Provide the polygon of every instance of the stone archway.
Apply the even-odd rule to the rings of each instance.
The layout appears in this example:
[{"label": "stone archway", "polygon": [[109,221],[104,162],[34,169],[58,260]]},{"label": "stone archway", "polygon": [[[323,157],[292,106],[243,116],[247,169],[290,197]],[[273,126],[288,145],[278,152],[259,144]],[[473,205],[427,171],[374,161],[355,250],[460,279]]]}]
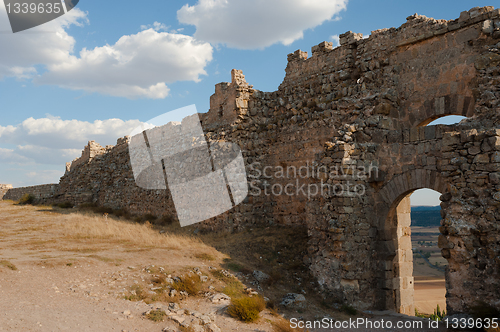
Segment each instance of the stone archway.
[{"label": "stone archway", "polygon": [[415,169],[396,176],[379,191],[376,199],[384,211],[379,211],[379,266],[381,266],[379,283],[381,296],[379,306],[384,309],[394,310],[407,315],[414,315],[414,301],[413,255],[411,237],[411,215],[410,196],[417,189],[430,188],[443,194],[448,191],[447,185],[440,176],[438,172],[422,169]]}]

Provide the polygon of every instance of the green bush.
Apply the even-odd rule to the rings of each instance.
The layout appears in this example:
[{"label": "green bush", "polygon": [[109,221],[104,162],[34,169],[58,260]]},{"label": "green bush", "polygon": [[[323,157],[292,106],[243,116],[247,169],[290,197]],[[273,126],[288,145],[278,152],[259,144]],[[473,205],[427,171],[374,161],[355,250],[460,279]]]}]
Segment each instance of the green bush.
[{"label": "green bush", "polygon": [[247,323],[256,321],[259,317],[259,313],[265,308],[265,302],[263,298],[259,296],[252,297],[243,297],[235,299],[232,299],[231,304],[228,308],[227,312],[231,317],[236,318],[242,321]]},{"label": "green bush", "polygon": [[35,198],[35,196],[27,193],[23,195],[19,201],[19,204],[23,205],[30,204],[34,204]]},{"label": "green bush", "polygon": [[446,315],[446,312],[444,310],[441,312],[439,304],[438,304],[436,309],[434,309],[434,314],[430,316],[430,319],[435,321],[440,320],[438,321],[442,321]]}]

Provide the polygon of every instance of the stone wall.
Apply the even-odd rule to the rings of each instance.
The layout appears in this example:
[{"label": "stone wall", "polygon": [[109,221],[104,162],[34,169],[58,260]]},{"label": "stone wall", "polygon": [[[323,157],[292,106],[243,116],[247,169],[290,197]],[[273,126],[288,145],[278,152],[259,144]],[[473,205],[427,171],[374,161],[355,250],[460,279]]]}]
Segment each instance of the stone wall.
[{"label": "stone wall", "polygon": [[47,185],[42,185],[16,188],[8,189],[3,197],[4,200],[11,200],[16,201],[20,200],[22,196],[26,194],[30,194],[34,196],[37,203],[47,203],[52,202],[57,193],[59,189],[59,184],[45,184]]},{"label": "stone wall", "polygon": [[[210,111],[200,115],[207,143],[233,142],[241,147],[247,168],[250,194],[245,201],[226,213],[196,225],[201,228],[237,230],[252,224],[307,225],[310,239],[306,262],[330,301],[349,303],[359,308],[389,309],[413,315],[413,281],[409,201],[409,196],[415,189],[430,188],[441,192],[443,218],[440,241],[443,255],[450,262],[446,272],[447,288],[447,309],[450,313],[469,312],[480,300],[500,311],[500,247],[499,146],[500,108],[500,10],[484,6],[463,12],[457,20],[447,21],[412,14],[401,27],[374,31],[366,40],[359,34],[348,32],[340,36],[340,47],[333,48],[331,43],[324,42],[312,48],[312,57],[300,50],[288,55],[285,79],[276,92],[261,92],[247,83],[241,71],[233,70],[231,82],[218,84],[210,100]],[[103,148],[91,141],[81,157],[68,166],[68,173],[62,177],[56,197],[57,201],[91,202],[135,213],[161,215],[175,215],[175,209],[168,190],[147,190],[137,187],[131,169],[127,137],[114,146]],[[462,115],[468,117],[459,124],[450,126],[426,126],[433,120],[446,115]]]},{"label": "stone wall", "polygon": [[13,186],[9,184],[0,184],[0,200],[3,200],[3,198],[8,191],[9,190],[13,188]]}]

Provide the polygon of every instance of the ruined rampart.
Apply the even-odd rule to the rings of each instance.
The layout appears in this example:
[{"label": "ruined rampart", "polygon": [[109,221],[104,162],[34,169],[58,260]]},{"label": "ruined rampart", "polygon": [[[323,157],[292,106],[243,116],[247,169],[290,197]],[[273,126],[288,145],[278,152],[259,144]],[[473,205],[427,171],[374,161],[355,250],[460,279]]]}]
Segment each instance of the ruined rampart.
[{"label": "ruined rampart", "polygon": [[[463,12],[457,20],[447,21],[412,14],[401,27],[373,31],[369,38],[350,32],[340,36],[340,46],[335,48],[327,41],[313,47],[311,56],[300,50],[289,55],[285,79],[276,92],[262,92],[249,85],[240,71],[233,70],[231,83],[219,83],[210,99],[210,112],[200,115],[207,141],[211,144],[219,141],[236,143],[241,147],[247,168],[250,194],[244,202],[222,215],[196,226],[211,229],[239,229],[251,224],[307,225],[310,241],[306,261],[330,301],[349,303],[359,308],[389,309],[413,315],[413,282],[409,195],[416,189],[429,188],[441,192],[442,221],[439,244],[449,264],[446,271],[447,289],[447,309],[449,313],[466,313],[479,303],[500,310],[500,89],[500,9],[485,7]],[[67,167],[68,172],[61,179],[55,200],[78,203],[86,201],[143,214],[176,215],[168,190],[145,190],[136,186],[131,168],[127,139],[120,139],[117,146],[103,148],[91,141],[80,158]],[[429,126],[430,121],[448,115],[461,115],[468,118],[458,124],[449,126]]]},{"label": "ruined rampart", "polygon": [[26,194],[33,195],[37,203],[47,203],[51,202],[58,192],[59,188],[59,184],[45,184],[47,185],[29,186],[30,187],[6,188],[3,196],[0,188],[0,197],[4,200],[9,200],[18,201]]}]

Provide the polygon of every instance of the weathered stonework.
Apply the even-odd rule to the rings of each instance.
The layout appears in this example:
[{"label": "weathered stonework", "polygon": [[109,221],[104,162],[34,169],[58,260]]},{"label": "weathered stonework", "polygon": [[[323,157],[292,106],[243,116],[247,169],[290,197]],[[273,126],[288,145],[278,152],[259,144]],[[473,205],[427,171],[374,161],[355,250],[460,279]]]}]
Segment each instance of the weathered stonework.
[{"label": "weathered stonework", "polygon": [[[57,194],[59,189],[59,184],[45,184],[47,185],[31,186],[29,187],[13,188],[9,184],[10,188],[1,189],[2,185],[0,185],[0,194],[0,198],[4,200],[10,200],[17,201],[21,199],[23,195],[28,194],[32,194],[35,198],[37,203],[48,203],[52,201]],[[5,192],[2,194],[3,190]]]},{"label": "weathered stonework", "polygon": [[[209,112],[200,116],[208,143],[227,141],[237,143],[243,151],[250,183],[250,194],[245,201],[226,213],[196,226],[208,229],[239,229],[252,224],[307,225],[310,239],[306,262],[330,300],[349,303],[359,308],[389,309],[412,315],[414,311],[409,195],[418,188],[431,188],[441,193],[442,220],[439,244],[449,264],[446,270],[447,296],[447,312],[452,313],[468,313],[474,305],[484,303],[500,311],[500,10],[492,7],[476,8],[461,13],[460,18],[450,21],[432,19],[414,14],[401,27],[374,31],[366,40],[359,34],[348,32],[340,36],[340,47],[333,48],[331,43],[324,42],[312,48],[312,57],[300,50],[289,55],[285,79],[276,92],[260,92],[247,83],[241,71],[232,70],[232,83],[218,83],[211,98]],[[135,185],[129,159],[128,140],[124,138],[114,147],[103,148],[91,142],[80,158],[69,165],[67,174],[62,177],[54,200],[80,203],[86,201],[139,213],[175,215],[175,209],[167,190],[144,190]],[[468,118],[457,125],[426,126],[433,120],[447,115],[462,115]],[[311,195],[311,189],[327,189],[323,194]],[[291,169],[303,170],[308,176],[286,171]],[[291,190],[303,187],[308,190]]]},{"label": "weathered stonework", "polygon": [[13,188],[13,186],[9,184],[0,184],[0,199],[4,199],[5,194],[11,189]]}]

